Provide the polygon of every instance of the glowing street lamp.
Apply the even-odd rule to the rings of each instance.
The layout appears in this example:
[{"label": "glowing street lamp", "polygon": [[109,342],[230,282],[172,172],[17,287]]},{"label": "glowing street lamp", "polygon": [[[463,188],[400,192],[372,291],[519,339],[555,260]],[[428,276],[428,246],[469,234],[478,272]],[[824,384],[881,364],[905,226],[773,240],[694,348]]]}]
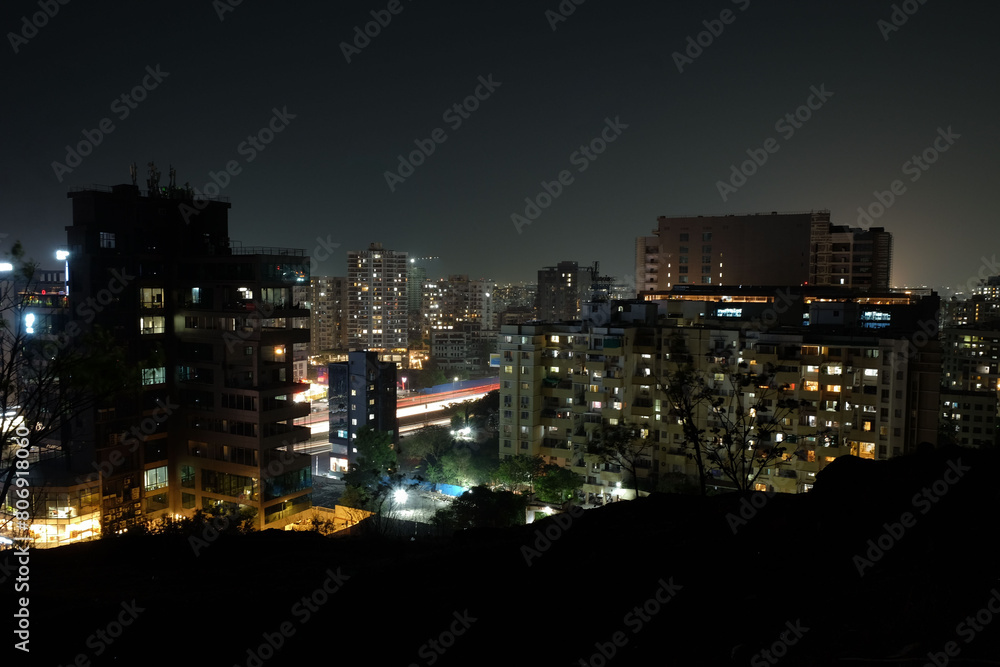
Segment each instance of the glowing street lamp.
[{"label": "glowing street lamp", "polygon": [[70,254],[68,250],[56,250],[56,259],[60,261],[64,261],[65,265],[64,271],[65,287],[64,292],[67,297],[69,294],[69,268],[68,261]]},{"label": "glowing street lamp", "polygon": [[397,489],[394,493],[394,499],[397,503],[401,504],[405,504],[407,500],[408,495],[406,490],[402,489]]}]

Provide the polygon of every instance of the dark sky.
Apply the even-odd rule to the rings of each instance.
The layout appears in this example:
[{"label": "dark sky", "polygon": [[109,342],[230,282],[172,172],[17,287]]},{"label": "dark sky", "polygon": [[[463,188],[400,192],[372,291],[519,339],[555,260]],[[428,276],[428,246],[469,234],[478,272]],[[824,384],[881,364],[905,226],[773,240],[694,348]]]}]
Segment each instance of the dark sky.
[{"label": "dark sky", "polygon": [[[858,225],[858,207],[867,207],[897,179],[905,190],[876,222],[895,234],[894,283],[941,287],[965,284],[998,249],[997,193],[999,8],[994,2],[906,1],[913,13],[897,31],[881,30],[878,21],[891,21],[892,3],[867,0],[664,2],[587,0],[553,30],[545,11],[558,11],[559,2],[400,2],[401,12],[348,63],[340,46],[390,2],[244,2],[219,17],[224,2],[69,2],[14,53],[10,33],[22,32],[22,18],[40,12],[38,1],[6,0],[1,7],[4,147],[0,187],[1,250],[19,237],[38,260],[50,258],[70,221],[69,187],[128,182],[130,162],[137,162],[143,185],[147,162],[155,159],[166,185],[168,164],[199,192],[232,159],[242,169],[220,193],[231,198],[230,234],[245,244],[316,248],[318,237],[338,245],[320,272],[346,274],[346,252],[379,240],[386,247],[441,258],[427,265],[430,276],[458,273],[501,281],[534,280],[537,268],[566,259],[600,263],[603,271],[622,278],[633,273],[634,237],[652,232],[657,216],[830,209],[835,223]],[[511,218],[565,169],[573,182],[520,234]],[[447,139],[392,191],[384,175],[439,127]],[[724,202],[717,185],[771,137],[778,150]],[[105,119],[115,127],[72,172],[56,175],[53,165]],[[680,72],[673,56],[725,11],[731,22]],[[500,83],[459,126],[444,111],[476,92],[479,76]],[[294,116],[263,150],[252,153],[243,142],[270,123],[276,108]],[[593,162],[572,154],[601,135],[608,118],[627,125]],[[959,135],[925,172],[904,164],[933,146],[940,129]],[[799,128],[775,123],[809,101],[812,87],[832,93]],[[133,110],[114,100],[149,78],[146,67],[167,73]]]}]

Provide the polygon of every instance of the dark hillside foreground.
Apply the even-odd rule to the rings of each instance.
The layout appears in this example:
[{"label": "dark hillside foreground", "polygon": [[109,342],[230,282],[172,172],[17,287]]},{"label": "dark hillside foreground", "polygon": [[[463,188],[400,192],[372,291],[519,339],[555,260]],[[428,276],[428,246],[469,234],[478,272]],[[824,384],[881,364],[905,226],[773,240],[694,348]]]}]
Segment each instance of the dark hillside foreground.
[{"label": "dark hillside foreground", "polygon": [[274,531],[216,539],[196,553],[185,538],[121,538],[31,553],[31,653],[6,664],[294,665],[317,661],[380,665],[887,665],[971,665],[999,659],[1000,563],[995,554],[998,506],[997,453],[955,449],[931,451],[886,462],[841,458],[819,475],[813,491],[803,496],[693,497],[660,494],[509,530],[469,530],[452,538],[382,541]]}]

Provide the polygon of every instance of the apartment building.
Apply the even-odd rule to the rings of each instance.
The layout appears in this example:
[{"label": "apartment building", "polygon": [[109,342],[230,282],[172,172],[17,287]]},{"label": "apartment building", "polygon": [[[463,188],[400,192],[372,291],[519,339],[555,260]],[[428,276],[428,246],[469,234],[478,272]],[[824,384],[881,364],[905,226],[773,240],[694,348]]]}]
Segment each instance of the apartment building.
[{"label": "apartment building", "polygon": [[943,388],[941,392],[942,403],[941,424],[942,443],[952,443],[967,447],[994,447],[1000,444],[999,436],[1000,419],[998,393],[991,391],[971,391],[956,389]]},{"label": "apartment building", "polygon": [[348,279],[344,277],[319,276],[311,278],[310,323],[311,338],[310,355],[318,355],[323,352],[344,351],[348,349]]},{"label": "apartment building", "polygon": [[716,216],[660,217],[653,235],[636,238],[635,279],[638,292],[667,291],[678,285],[833,285],[856,289],[887,290],[891,285],[892,235],[881,228],[862,229],[831,224],[829,210],[799,213],[764,213]]},{"label": "apartment building", "polygon": [[367,250],[348,252],[348,345],[350,350],[374,350],[404,359],[408,344],[408,317],[409,313],[407,253],[384,249],[380,243],[372,243]]},{"label": "apartment building", "polygon": [[[916,347],[899,333],[916,331],[921,316],[936,305],[936,299],[892,294],[880,298],[833,290],[782,292],[688,294],[686,299],[588,304],[580,324],[534,323],[502,327],[498,346],[501,354],[501,457],[523,454],[542,456],[547,462],[569,467],[584,478],[587,497],[612,498],[630,485],[622,470],[587,455],[587,445],[601,426],[619,424],[637,425],[653,445],[640,461],[640,483],[648,491],[670,475],[697,481],[696,463],[664,389],[678,364],[678,349],[722,399],[733,397],[729,369],[744,363],[747,370],[775,368],[777,383],[789,386],[783,396],[801,401],[803,406],[776,426],[775,441],[788,449],[784,462],[764,471],[758,481],[760,488],[791,492],[808,491],[821,468],[843,453],[880,460],[912,451],[923,441],[936,442],[939,406],[940,362],[933,344]],[[696,418],[703,429],[717,426],[719,419],[703,404]],[[766,397],[744,392],[747,411],[757,399],[776,400],[774,389]],[[712,482],[725,489],[721,474]],[[780,309],[788,324],[778,323]]]},{"label": "apartment building", "polygon": [[396,411],[396,367],[394,363],[381,361],[375,352],[353,351],[348,354],[348,361],[329,364],[329,384],[328,401],[330,417],[329,435],[331,446],[331,471],[346,472],[356,460],[357,450],[353,443],[357,436],[357,430],[367,425],[377,431],[391,434],[394,445],[399,443],[399,432]]},{"label": "apartment building", "polygon": [[946,388],[974,391],[1000,392],[1000,321],[993,321],[943,329],[941,334],[943,361],[944,384]]},{"label": "apartment building", "polygon": [[535,318],[544,321],[571,321],[580,318],[581,304],[587,299],[591,281],[591,273],[588,268],[582,267],[575,261],[563,261],[552,267],[544,267],[538,271],[538,277],[535,306]]},{"label": "apartment building", "polygon": [[73,321],[83,331],[99,325],[124,347],[123,363],[139,368],[141,386],[99,404],[74,426],[71,451],[93,450],[92,462],[100,471],[101,532],[120,532],[144,521],[166,515],[245,510],[255,513],[258,528],[282,527],[311,506],[310,457],[292,452],[293,445],[309,438],[309,429],[293,425],[295,418],[308,415],[309,406],[293,400],[307,385],[295,382],[294,346],[309,344],[308,313],[300,289],[309,285],[309,261],[302,249],[244,247],[229,238],[228,200],[196,196],[187,188],[158,187],[152,174],[148,192],[133,184],[72,190],[73,223],[67,227],[70,312],[86,316]]}]

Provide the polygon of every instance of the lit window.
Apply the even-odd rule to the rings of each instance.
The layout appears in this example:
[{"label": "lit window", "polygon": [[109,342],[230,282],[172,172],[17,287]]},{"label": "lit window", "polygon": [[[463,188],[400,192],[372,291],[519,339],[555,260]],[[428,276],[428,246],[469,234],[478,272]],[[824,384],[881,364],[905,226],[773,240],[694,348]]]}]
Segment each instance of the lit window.
[{"label": "lit window", "polygon": [[163,288],[140,288],[140,296],[141,306],[144,308],[163,308]]},{"label": "lit window", "polygon": [[145,316],[140,318],[140,332],[143,334],[157,334],[164,333],[165,319],[163,316]]},{"label": "lit window", "polygon": [[142,369],[142,385],[148,385],[161,384],[165,383],[165,367],[157,367],[153,368],[146,368]]},{"label": "lit window", "polygon": [[151,491],[168,486],[168,479],[167,466],[160,467],[144,471],[145,491]]}]

